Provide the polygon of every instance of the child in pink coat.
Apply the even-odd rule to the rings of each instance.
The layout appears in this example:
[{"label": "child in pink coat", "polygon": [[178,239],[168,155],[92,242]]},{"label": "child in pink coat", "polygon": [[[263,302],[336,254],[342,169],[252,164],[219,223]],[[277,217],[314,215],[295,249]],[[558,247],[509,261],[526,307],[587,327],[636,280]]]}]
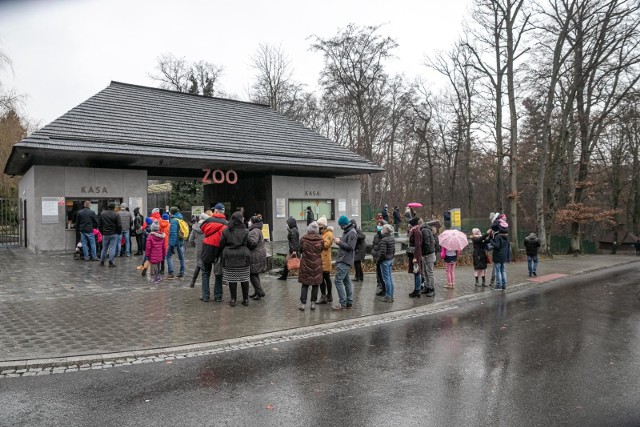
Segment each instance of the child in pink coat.
[{"label": "child in pink coat", "polygon": [[457,261],[458,256],[460,255],[460,251],[450,250],[442,246],[441,253],[441,257],[445,263],[446,269],[447,279],[447,283],[443,288],[454,288],[455,280],[455,269]]},{"label": "child in pink coat", "polygon": [[161,264],[166,255],[166,248],[164,244],[165,240],[165,234],[159,232],[159,225],[157,221],[154,221],[150,227],[151,231],[146,242],[145,255],[152,267],[152,271],[150,277],[152,283],[160,283],[163,279],[160,273],[161,269]]}]

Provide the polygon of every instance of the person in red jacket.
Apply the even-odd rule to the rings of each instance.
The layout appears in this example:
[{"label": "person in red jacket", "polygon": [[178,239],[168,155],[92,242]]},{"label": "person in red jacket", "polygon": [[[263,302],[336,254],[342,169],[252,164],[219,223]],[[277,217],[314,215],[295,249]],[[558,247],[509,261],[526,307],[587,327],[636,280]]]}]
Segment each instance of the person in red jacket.
[{"label": "person in red jacket", "polygon": [[200,300],[204,302],[209,302],[210,298],[210,288],[209,284],[212,269],[215,264],[214,300],[217,302],[222,302],[222,272],[219,264],[220,254],[220,240],[222,235],[222,231],[226,228],[228,223],[225,216],[225,208],[223,204],[219,203],[214,206],[213,215],[207,219],[201,224],[200,229],[204,233],[204,238],[202,244],[201,260],[202,266],[202,293]]},{"label": "person in red jacket", "polygon": [[160,272],[161,264],[166,255],[166,249],[164,245],[164,234],[159,232],[159,226],[157,221],[154,221],[150,228],[151,231],[146,241],[145,254],[152,266],[151,283],[158,283],[163,280]]}]

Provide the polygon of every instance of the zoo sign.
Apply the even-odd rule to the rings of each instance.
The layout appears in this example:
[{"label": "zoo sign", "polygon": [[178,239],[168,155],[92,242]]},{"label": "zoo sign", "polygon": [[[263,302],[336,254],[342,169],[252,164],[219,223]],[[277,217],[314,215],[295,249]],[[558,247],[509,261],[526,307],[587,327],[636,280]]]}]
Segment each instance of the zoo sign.
[{"label": "zoo sign", "polygon": [[237,173],[233,170],[223,171],[219,169],[214,170],[208,169],[203,169],[201,170],[206,173],[202,179],[202,184],[209,184],[213,183],[216,184],[220,184],[227,183],[232,185],[237,183],[238,179]]}]

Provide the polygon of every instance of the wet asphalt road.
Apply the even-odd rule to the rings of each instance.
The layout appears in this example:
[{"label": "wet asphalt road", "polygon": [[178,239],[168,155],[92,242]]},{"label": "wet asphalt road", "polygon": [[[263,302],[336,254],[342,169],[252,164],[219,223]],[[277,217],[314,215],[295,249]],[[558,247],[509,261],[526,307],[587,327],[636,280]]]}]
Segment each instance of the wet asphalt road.
[{"label": "wet asphalt road", "polygon": [[534,289],[472,302],[446,312],[294,342],[181,360],[41,377],[11,378],[0,380],[0,425],[94,425],[99,426],[180,425],[305,425],[382,426],[542,425],[640,425],[640,272],[636,264],[561,280]]}]

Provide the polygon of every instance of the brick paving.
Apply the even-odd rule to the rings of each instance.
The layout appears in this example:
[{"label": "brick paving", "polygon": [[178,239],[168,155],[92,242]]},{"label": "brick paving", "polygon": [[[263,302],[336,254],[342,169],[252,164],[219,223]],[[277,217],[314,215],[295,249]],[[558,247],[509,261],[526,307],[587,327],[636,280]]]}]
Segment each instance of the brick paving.
[{"label": "brick paving", "polygon": [[[325,325],[336,328],[353,326],[354,322],[380,322],[379,315],[407,315],[407,310],[434,307],[455,302],[466,297],[481,297],[500,292],[474,287],[473,270],[462,265],[456,269],[456,289],[442,289],[444,269],[436,269],[437,292],[435,298],[410,299],[407,295],[413,288],[413,276],[403,272],[394,272],[395,302],[391,304],[380,302],[375,296],[375,274],[365,274],[365,281],[354,283],[354,309],[338,312],[331,311],[329,305],[319,305],[317,310],[298,311],[300,286],[294,277],[284,282],[266,274],[261,277],[268,297],[260,301],[251,301],[249,307],[238,306],[232,309],[227,303],[199,302],[200,286],[188,288],[194,260],[190,250],[187,256],[187,277],[153,286],[135,269],[140,257],[120,257],[116,259],[117,268],[102,267],[96,262],[74,261],[72,255],[35,255],[23,249],[1,249],[0,254],[0,376],[42,375],[91,369],[101,369],[116,365],[162,361],[225,350],[221,349],[197,350],[199,344],[209,343]],[[640,261],[637,257],[600,255],[574,258],[562,256],[541,261],[537,278],[528,279],[526,262],[507,265],[508,287],[518,283],[532,286],[558,277],[633,261]],[[172,348],[196,344],[193,351],[174,355],[155,349]],[[97,355],[117,353],[110,361],[104,361]],[[14,368],[21,363],[28,369],[20,372]],[[260,339],[258,345],[269,344],[269,340]],[[57,371],[51,367],[62,363]],[[241,343],[230,349],[243,347]],[[229,292],[225,287],[225,300]]]}]

